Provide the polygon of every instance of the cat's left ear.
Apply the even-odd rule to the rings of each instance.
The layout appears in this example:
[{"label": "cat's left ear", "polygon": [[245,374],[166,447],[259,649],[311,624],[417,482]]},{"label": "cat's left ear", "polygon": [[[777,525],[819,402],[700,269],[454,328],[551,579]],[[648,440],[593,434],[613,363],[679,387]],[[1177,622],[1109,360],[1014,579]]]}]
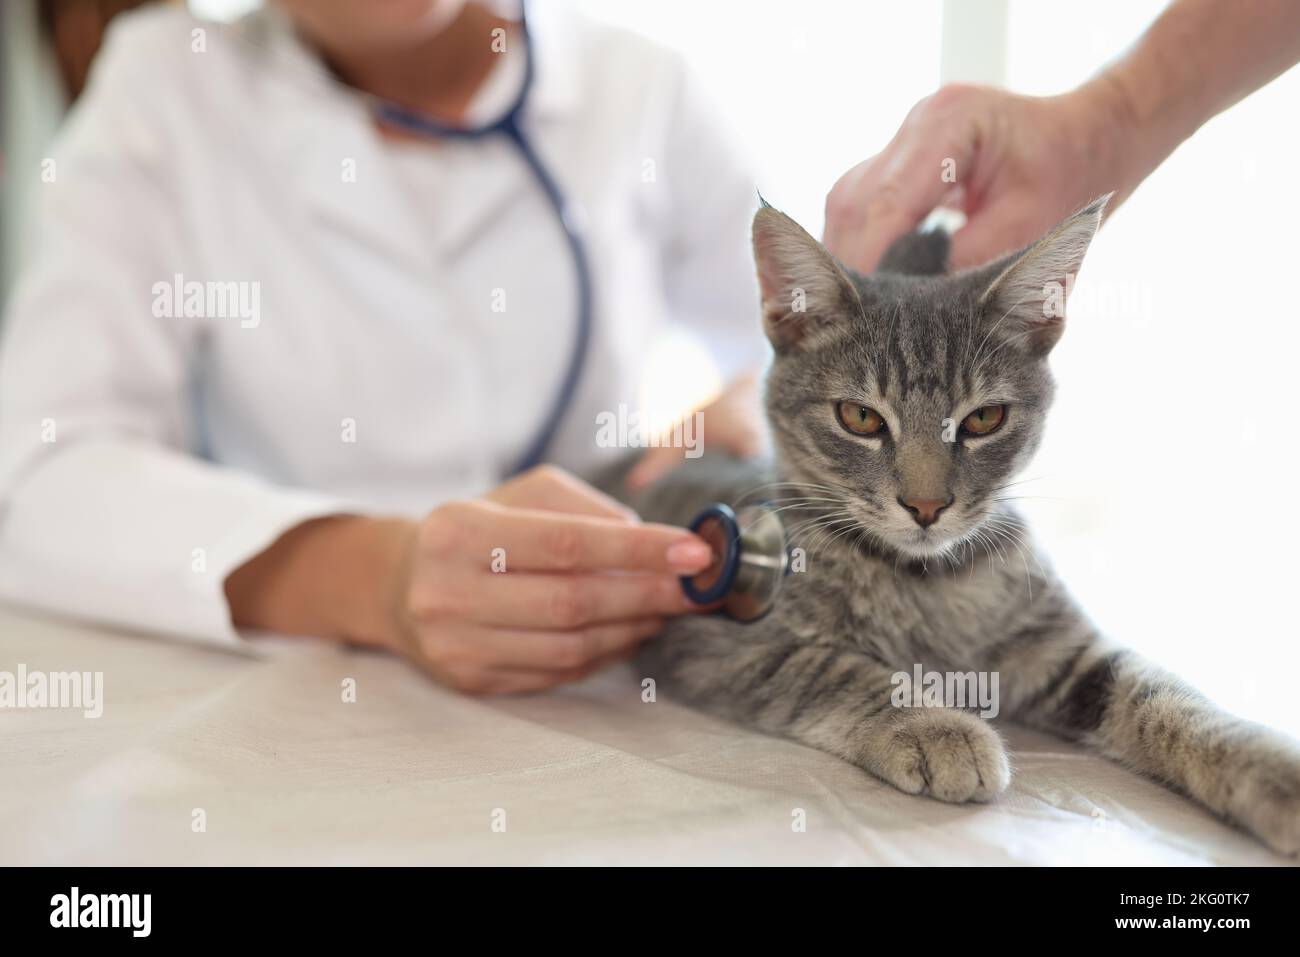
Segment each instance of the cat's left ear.
[{"label": "cat's left ear", "polygon": [[856,291],[844,270],[823,246],[792,219],[764,202],[755,215],[752,228],[753,246],[761,292],[764,329],[777,353],[816,348],[833,340],[835,335],[861,313],[861,304]]},{"label": "cat's left ear", "polygon": [[1101,223],[1103,209],[1112,194],[1107,194],[1066,219],[1045,236],[1024,250],[986,269],[994,274],[978,300],[989,320],[997,324],[1002,334],[1013,339],[1032,355],[1044,355],[1052,349],[1064,330],[1066,302],[1086,253]]}]

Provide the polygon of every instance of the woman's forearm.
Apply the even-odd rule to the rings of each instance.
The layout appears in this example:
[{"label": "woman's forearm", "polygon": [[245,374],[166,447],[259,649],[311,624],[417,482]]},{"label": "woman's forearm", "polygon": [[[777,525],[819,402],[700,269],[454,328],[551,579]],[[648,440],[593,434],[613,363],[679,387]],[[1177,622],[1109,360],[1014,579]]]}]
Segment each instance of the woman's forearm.
[{"label": "woman's forearm", "polygon": [[400,585],[414,525],[408,521],[354,516],[337,516],[308,521],[294,528],[228,576],[224,589],[235,625],[287,633],[339,639],[355,643],[393,647],[397,639]]}]

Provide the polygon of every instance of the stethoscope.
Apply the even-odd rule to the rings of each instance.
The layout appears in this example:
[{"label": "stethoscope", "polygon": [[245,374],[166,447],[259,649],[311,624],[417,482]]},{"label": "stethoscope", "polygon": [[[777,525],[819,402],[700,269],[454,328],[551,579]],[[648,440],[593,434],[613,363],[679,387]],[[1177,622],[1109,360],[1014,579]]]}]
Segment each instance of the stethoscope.
[{"label": "stethoscope", "polygon": [[766,504],[749,505],[733,511],[728,505],[716,503],[703,510],[689,527],[713,549],[714,559],[710,566],[698,574],[681,579],[683,591],[691,600],[701,604],[720,603],[722,612],[734,620],[745,623],[756,621],[766,615],[774,606],[790,566],[784,527],[775,509]]},{"label": "stethoscope", "polygon": [[535,438],[508,474],[515,475],[542,463],[546,451],[558,432],[564,415],[575,399],[589,347],[593,322],[593,296],[589,255],[581,230],[579,209],[570,203],[523,130],[523,113],[531,93],[535,74],[534,53],[527,23],[526,3],[521,3],[519,18],[525,57],[524,76],[513,104],[495,121],[479,127],[461,127],[450,125],[385,100],[374,102],[375,115],[382,122],[425,138],[471,140],[500,135],[512,143],[544,193],[563,231],[572,259],[577,294],[576,327],[572,349],[561,385]]},{"label": "stethoscope", "polygon": [[[494,122],[478,127],[456,127],[381,99],[373,105],[379,121],[426,138],[472,140],[499,135],[512,142],[555,212],[571,253],[577,290],[577,323],[572,350],[562,383],[536,436],[510,474],[517,474],[540,464],[576,394],[589,347],[593,320],[593,299],[590,262],[576,207],[571,205],[523,130],[523,115],[535,78],[534,52],[528,27],[525,1],[520,6],[520,29],[524,46],[525,63],[523,79],[513,104]],[[720,603],[722,611],[737,622],[757,621],[773,607],[789,566],[782,524],[775,511],[764,505],[747,506],[736,512],[724,504],[715,504],[701,513],[689,527],[713,547],[715,561],[700,574],[682,579],[683,592],[700,604]]]}]

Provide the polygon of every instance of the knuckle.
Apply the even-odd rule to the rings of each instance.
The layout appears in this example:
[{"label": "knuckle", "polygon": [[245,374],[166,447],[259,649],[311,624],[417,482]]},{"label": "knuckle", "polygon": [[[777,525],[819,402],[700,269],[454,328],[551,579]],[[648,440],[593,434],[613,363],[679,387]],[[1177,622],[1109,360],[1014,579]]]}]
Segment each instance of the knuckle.
[{"label": "knuckle", "polygon": [[560,570],[571,570],[577,567],[580,560],[583,543],[580,535],[574,528],[567,526],[558,526],[547,531],[544,537],[543,546],[555,567]]},{"label": "knuckle", "polygon": [[935,93],[920,102],[915,109],[920,110],[924,113],[931,111],[944,112],[959,107],[967,102],[976,88],[972,84],[956,83],[942,85]]},{"label": "knuckle", "polygon": [[527,474],[529,478],[535,481],[547,484],[562,484],[568,481],[568,475],[563,469],[551,464],[544,464],[533,467]]},{"label": "knuckle", "polygon": [[437,559],[452,558],[462,550],[466,539],[466,532],[472,506],[466,502],[450,502],[442,505],[429,514],[421,525],[418,538],[419,547],[423,553]]},{"label": "knuckle", "polygon": [[825,216],[829,222],[842,226],[850,226],[859,225],[862,220],[862,204],[856,200],[854,188],[860,178],[855,170],[841,178],[827,195],[825,207]]},{"label": "knuckle", "polygon": [[417,620],[432,621],[443,621],[461,617],[465,609],[464,602],[460,589],[449,587],[439,582],[427,580],[412,583],[407,595],[408,613]]},{"label": "knuckle", "polygon": [[408,616],[421,620],[437,617],[440,611],[439,604],[440,600],[439,589],[424,581],[416,580],[411,583],[405,595],[405,610]]},{"label": "knuckle", "polygon": [[592,604],[588,592],[575,582],[557,582],[548,596],[548,610],[551,621],[555,627],[569,629],[577,628],[585,624],[590,614]]},{"label": "knuckle", "polygon": [[888,215],[900,209],[902,202],[902,188],[896,177],[892,176],[880,182],[873,192],[866,206],[866,218],[871,219],[877,219]]}]

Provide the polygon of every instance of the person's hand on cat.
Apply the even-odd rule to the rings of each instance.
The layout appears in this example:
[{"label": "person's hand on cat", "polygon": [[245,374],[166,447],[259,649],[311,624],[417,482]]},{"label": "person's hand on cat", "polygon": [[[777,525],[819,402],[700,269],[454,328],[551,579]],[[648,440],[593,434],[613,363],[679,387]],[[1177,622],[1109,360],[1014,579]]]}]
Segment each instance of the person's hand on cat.
[{"label": "person's hand on cat", "polygon": [[828,196],[824,243],[845,264],[864,273],[874,270],[891,241],[916,228],[938,206],[951,206],[965,212],[968,224],[955,234],[950,269],[978,265],[1024,246],[1067,215],[1109,192],[1108,215],[1184,140],[1209,119],[1300,61],[1300,4],[1265,2],[1244,19],[1230,0],[1178,0],[1167,7],[1129,51],[1075,91],[1059,96],[1037,99],[974,86],[948,86],[918,103],[884,151],[846,172]]},{"label": "person's hand on cat", "polygon": [[953,237],[950,269],[979,265],[1027,244],[1065,216],[1106,192],[1117,191],[1107,208],[1109,214],[1135,185],[1123,167],[1125,129],[1122,110],[1111,100],[1106,86],[1096,84],[1060,97],[1027,97],[979,86],[946,86],[916,105],[884,151],[852,168],[833,186],[826,203],[825,245],[843,263],[864,273],[874,270],[887,247],[900,236],[915,230],[936,206],[961,209],[968,221]]},{"label": "person's hand on cat", "polygon": [[436,509],[413,531],[401,595],[398,648],[442,682],[463,691],[485,694],[533,691],[572,681],[631,655],[639,644],[659,633],[666,617],[698,610],[682,593],[678,576],[701,571],[713,558],[708,544],[684,529],[640,522],[632,512],[560,469],[542,466],[510,481],[478,500],[448,503]]},{"label": "person's hand on cat", "polygon": [[[747,374],[736,379],[714,400],[698,412],[702,424],[697,433],[684,426],[683,435],[693,435],[700,443],[701,448],[720,449],[741,460],[756,458],[767,450],[768,442],[759,400],[757,374]],[[628,491],[638,491],[652,484],[687,461],[684,449],[672,443],[647,449],[626,479]]]}]

